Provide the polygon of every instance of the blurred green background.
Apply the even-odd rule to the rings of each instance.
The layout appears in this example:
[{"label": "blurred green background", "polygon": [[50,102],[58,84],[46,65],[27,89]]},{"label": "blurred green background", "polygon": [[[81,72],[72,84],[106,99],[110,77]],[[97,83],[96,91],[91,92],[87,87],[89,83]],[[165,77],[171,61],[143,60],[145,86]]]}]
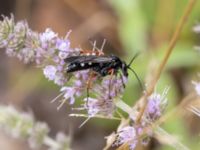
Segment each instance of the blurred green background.
[{"label": "blurred green background", "polygon": [[[39,32],[43,32],[47,27],[51,28],[61,36],[64,36],[69,30],[73,30],[70,36],[72,47],[80,47],[84,49],[92,49],[90,41],[97,41],[97,47],[101,46],[103,39],[108,40],[103,50],[108,54],[115,54],[127,62],[138,52],[140,52],[139,56],[134,62],[131,67],[136,71],[138,75],[144,83],[150,79],[152,74],[163,57],[167,46],[176,26],[178,20],[183,12],[188,0],[103,0],[21,0],[0,0],[0,13],[8,16],[13,12],[17,22],[23,19],[27,20],[32,29]],[[0,54],[0,97],[1,104],[10,104],[14,105],[18,108],[26,111],[31,110],[38,120],[47,122],[51,128],[51,135],[54,136],[56,132],[61,131],[67,133],[72,132],[72,148],[76,150],[95,150],[102,149],[105,144],[105,137],[115,130],[119,122],[110,120],[94,119],[90,120],[86,125],[79,129],[78,127],[84,119],[67,117],[71,110],[69,106],[64,107],[59,111],[55,110],[58,104],[51,104],[50,101],[59,94],[59,88],[52,83],[47,81],[42,74],[42,70],[38,68],[33,64],[25,65],[14,58],[8,58],[5,54],[2,48]],[[189,93],[193,88],[190,80],[198,80],[197,74],[199,71],[199,60],[200,52],[194,50],[194,46],[200,45],[200,35],[194,33],[192,29],[196,24],[200,23],[200,3],[198,0],[185,26],[178,42],[156,87],[156,91],[161,92],[167,86],[171,87],[168,94],[169,103],[167,111],[169,111],[179,103],[183,97]],[[200,137],[199,139],[200,123],[200,118],[190,114],[190,115],[179,117],[175,115],[164,123],[165,128],[173,135],[186,145],[192,149],[199,149]],[[133,105],[142,93],[137,81],[133,75],[130,75],[127,87],[125,92],[124,99],[128,104]],[[8,150],[28,149],[26,143],[9,138],[2,133],[0,136],[0,145],[4,146]],[[173,149],[159,144],[154,138],[148,147],[141,147],[138,149]]]}]

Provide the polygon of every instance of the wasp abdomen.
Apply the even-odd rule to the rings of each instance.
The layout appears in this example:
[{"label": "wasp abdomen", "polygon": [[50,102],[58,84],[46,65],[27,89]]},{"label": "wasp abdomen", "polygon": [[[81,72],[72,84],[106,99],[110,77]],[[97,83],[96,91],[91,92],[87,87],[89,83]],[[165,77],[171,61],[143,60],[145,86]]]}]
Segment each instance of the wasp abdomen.
[{"label": "wasp abdomen", "polygon": [[84,70],[92,68],[96,66],[96,64],[91,62],[85,63],[79,63],[73,62],[75,63],[71,63],[67,66],[67,70],[66,70],[69,74],[69,72],[73,72],[81,70]]}]

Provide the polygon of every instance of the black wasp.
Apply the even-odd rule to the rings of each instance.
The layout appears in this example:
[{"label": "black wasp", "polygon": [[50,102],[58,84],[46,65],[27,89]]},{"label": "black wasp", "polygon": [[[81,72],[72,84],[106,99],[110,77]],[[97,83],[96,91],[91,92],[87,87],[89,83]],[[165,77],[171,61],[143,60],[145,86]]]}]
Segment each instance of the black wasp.
[{"label": "black wasp", "polygon": [[95,72],[96,72],[102,76],[110,75],[113,69],[113,74],[116,74],[120,68],[123,74],[123,75],[127,77],[128,76],[127,67],[126,63],[121,61],[119,58],[113,55],[109,56],[72,56],[65,59],[65,62],[68,63],[67,69],[67,73],[72,72],[89,69],[91,69]]},{"label": "black wasp", "polygon": [[134,74],[139,82],[141,87],[142,87],[141,81],[140,80],[136,73],[130,66],[133,61],[137,56],[137,55],[134,56],[131,61],[128,65],[118,57],[114,55],[108,55],[110,56],[102,55],[95,55],[95,53],[92,53],[92,55],[89,55],[89,52],[88,55],[73,56],[69,57],[64,60],[68,65],[67,68],[67,73],[83,70],[90,69],[103,77],[109,75],[117,75],[120,70],[125,77],[128,77],[128,69],[130,69]]}]

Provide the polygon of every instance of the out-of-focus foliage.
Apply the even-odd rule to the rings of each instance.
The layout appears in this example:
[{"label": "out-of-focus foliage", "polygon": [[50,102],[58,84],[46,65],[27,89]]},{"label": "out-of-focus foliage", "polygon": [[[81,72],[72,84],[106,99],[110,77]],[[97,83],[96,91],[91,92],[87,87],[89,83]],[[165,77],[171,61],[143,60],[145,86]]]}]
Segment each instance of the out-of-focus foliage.
[{"label": "out-of-focus foliage", "polygon": [[111,4],[116,12],[116,13],[119,18],[119,20],[118,31],[121,38],[120,38],[123,45],[126,50],[127,50],[128,54],[132,54],[136,52],[136,51],[140,51],[146,49],[146,35],[145,37],[146,30],[146,26],[147,26],[145,18],[143,12],[141,5],[140,7],[140,2],[137,0],[128,0],[125,2],[122,0],[112,0],[111,3]]}]

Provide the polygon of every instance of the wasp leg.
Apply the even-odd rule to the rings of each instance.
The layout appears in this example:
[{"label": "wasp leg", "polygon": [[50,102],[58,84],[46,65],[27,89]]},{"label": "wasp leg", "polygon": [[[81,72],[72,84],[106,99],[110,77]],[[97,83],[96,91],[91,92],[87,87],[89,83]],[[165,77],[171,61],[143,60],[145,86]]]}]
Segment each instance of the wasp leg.
[{"label": "wasp leg", "polygon": [[91,72],[89,75],[89,78],[86,84],[88,86],[86,86],[87,100],[86,104],[88,104],[89,92],[91,79],[92,75],[91,77]]},{"label": "wasp leg", "polygon": [[122,83],[122,84],[125,90],[125,86],[126,86],[124,82],[123,77],[121,73],[119,73]]},{"label": "wasp leg", "polygon": [[94,76],[96,76],[96,74],[92,72],[89,73],[89,78],[87,82],[86,83],[87,87],[86,88],[87,96],[87,100],[86,104],[88,105],[89,91],[90,90],[92,86],[92,82],[91,82]]},{"label": "wasp leg", "polygon": [[89,101],[88,97],[89,99],[89,88],[87,86],[86,92],[87,90],[87,94],[86,105],[87,109],[89,107],[88,103]]},{"label": "wasp leg", "polygon": [[72,78],[72,74],[71,74],[67,77],[67,81],[68,81]]},{"label": "wasp leg", "polygon": [[112,70],[109,70],[110,77],[109,84],[109,96],[108,94],[109,98],[110,100],[111,98],[111,94],[110,96],[111,88],[111,83],[114,73],[114,69],[110,69]]}]

